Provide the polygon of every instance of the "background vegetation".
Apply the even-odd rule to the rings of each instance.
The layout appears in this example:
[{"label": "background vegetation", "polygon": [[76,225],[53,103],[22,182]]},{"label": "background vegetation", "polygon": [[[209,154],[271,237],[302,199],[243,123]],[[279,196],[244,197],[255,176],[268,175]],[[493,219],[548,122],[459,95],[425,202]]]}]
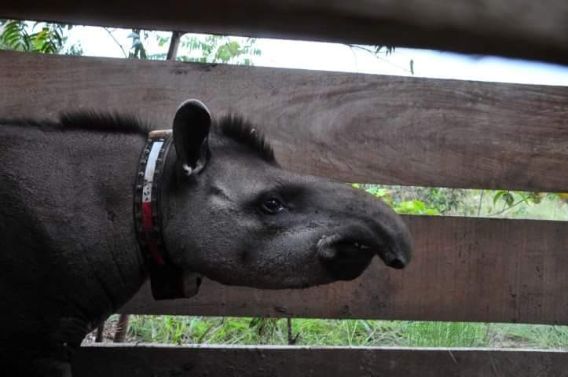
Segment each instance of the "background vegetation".
[{"label": "background vegetation", "polygon": [[[127,339],[132,342],[153,342],[175,344],[242,344],[249,345],[260,344],[283,345],[295,344],[301,345],[338,346],[392,346],[415,347],[478,347],[568,349],[568,328],[563,326],[442,322],[387,321],[373,320],[342,320],[294,319],[289,333],[287,319],[209,317],[155,316],[132,316]],[[111,318],[111,328],[116,318]],[[112,339],[109,331],[108,341]]]},{"label": "background vegetation", "polygon": [[[468,347],[528,347],[568,349],[568,328],[559,326],[395,321],[248,318],[218,318],[162,316],[131,316],[127,337],[129,341],[183,344],[192,343],[337,345],[360,346],[418,346],[441,347],[459,346]],[[401,214],[521,218],[556,220],[568,220],[565,201],[568,195],[561,193],[537,193],[496,190],[468,190],[443,188],[399,187],[354,183],[353,187],[364,190],[386,202]],[[82,55],[81,43],[68,44],[68,35],[74,26],[52,23],[0,20],[0,49],[42,53]],[[176,60],[209,63],[253,64],[253,57],[261,54],[253,39],[218,36],[186,35],[181,38]],[[166,53],[148,53],[145,45],[154,40],[160,47],[170,44],[170,34],[133,29],[129,35],[130,46],[122,46],[113,35],[113,29],[106,29],[126,58],[145,59],[166,59]],[[392,46],[350,46],[374,54],[397,53]],[[112,339],[118,317],[114,315],[107,324],[106,339]],[[94,340],[92,334],[86,341]],[[412,59],[409,66],[413,69]]]}]

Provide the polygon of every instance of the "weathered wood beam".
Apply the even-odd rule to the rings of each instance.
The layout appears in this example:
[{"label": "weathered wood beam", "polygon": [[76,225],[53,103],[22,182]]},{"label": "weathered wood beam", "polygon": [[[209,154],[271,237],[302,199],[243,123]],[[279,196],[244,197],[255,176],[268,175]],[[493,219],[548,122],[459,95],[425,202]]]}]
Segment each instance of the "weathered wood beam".
[{"label": "weathered wood beam", "polygon": [[328,348],[302,347],[256,347],[242,346],[214,347],[210,346],[176,347],[143,345],[106,346],[99,345],[82,347],[73,358],[73,374],[78,377],[91,377],[158,376],[259,377],[296,377],[300,376],[321,377],[361,377],[378,376],[401,377],[475,377],[480,376],[525,377],[546,376],[567,377],[568,353],[555,351],[465,349],[377,348],[332,347]]},{"label": "weathered wood beam", "polygon": [[176,108],[181,101],[190,97],[199,98],[209,105],[215,115],[230,111],[241,113],[260,126],[271,140],[281,164],[289,169],[350,182],[375,182],[389,184],[475,188],[504,188],[538,191],[568,191],[568,88],[560,87],[501,84],[294,70],[112,59],[66,57],[0,52],[0,117],[19,117],[54,118],[59,112],[88,109],[124,112],[136,115],[160,128],[169,127]]},{"label": "weathered wood beam", "polygon": [[407,269],[400,271],[386,268],[377,259],[363,276],[351,282],[343,282],[302,290],[266,291],[244,288],[228,287],[206,280],[198,295],[190,299],[155,302],[151,297],[147,286],[138,295],[122,309],[122,313],[139,314],[159,314],[243,316],[387,319],[537,323],[548,324],[568,324],[568,273],[568,223],[559,222],[479,219],[452,217],[405,217],[415,241],[415,253],[413,261]]},{"label": "weathered wood beam", "polygon": [[366,44],[385,44],[456,51],[475,54],[505,55],[524,58],[544,60],[568,64],[568,2],[561,0],[504,0],[500,1],[432,0],[251,0],[238,1],[230,0],[187,1],[165,0],[158,4],[149,0],[101,0],[97,1],[57,0],[20,0],[0,2],[0,17],[7,18],[59,21],[82,24],[213,33],[265,37],[292,38]]}]

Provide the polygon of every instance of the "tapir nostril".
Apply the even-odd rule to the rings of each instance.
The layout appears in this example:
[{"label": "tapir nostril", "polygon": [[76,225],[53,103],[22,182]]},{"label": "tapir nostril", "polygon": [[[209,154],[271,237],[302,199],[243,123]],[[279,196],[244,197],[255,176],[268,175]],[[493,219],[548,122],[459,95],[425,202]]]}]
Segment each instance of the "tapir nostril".
[{"label": "tapir nostril", "polygon": [[387,263],[386,264],[390,267],[397,269],[403,269],[406,265],[406,263],[402,260],[398,258],[394,258]]}]

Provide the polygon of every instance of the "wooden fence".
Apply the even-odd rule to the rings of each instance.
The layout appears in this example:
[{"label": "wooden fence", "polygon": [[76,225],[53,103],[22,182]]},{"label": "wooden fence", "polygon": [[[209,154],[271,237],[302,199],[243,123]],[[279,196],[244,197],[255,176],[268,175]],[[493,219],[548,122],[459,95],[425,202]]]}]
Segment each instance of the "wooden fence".
[{"label": "wooden fence", "polygon": [[51,20],[96,25],[138,27],[149,29],[189,31],[251,36],[291,38],[370,44],[388,44],[458,51],[479,54],[507,55],[568,63],[568,3],[564,0],[477,0],[299,0],[196,0],[190,1],[164,0],[158,3],[151,0],[83,0],[17,0],[0,3],[0,16],[9,18]]},{"label": "wooden fence", "polygon": [[[0,52],[0,117],[22,116],[52,118],[61,110],[98,109],[131,113],[165,128],[170,125],[176,106],[189,96],[203,99],[214,112],[239,111],[262,125],[283,165],[292,170],[353,182],[472,188],[522,189],[536,191],[568,191],[568,87],[515,85],[232,66],[53,56]],[[406,216],[417,246],[414,261],[405,271],[390,271],[376,262],[360,279],[305,290],[268,292],[245,288],[225,287],[207,280],[198,296],[188,300],[153,302],[146,287],[123,309],[123,313],[246,316],[393,319],[568,324],[568,222]],[[22,0],[0,4],[0,16],[101,24],[283,36],[370,43],[395,42],[413,46],[446,48],[476,53],[496,53],[568,63],[568,2],[557,0],[535,2],[508,0],[497,7],[496,2],[402,0],[351,1],[203,1],[189,2],[164,1],[161,8],[148,1],[79,2]],[[85,346],[75,358],[75,376],[417,376],[568,376],[568,353],[525,350],[264,347],[172,347],[145,345]]]}]

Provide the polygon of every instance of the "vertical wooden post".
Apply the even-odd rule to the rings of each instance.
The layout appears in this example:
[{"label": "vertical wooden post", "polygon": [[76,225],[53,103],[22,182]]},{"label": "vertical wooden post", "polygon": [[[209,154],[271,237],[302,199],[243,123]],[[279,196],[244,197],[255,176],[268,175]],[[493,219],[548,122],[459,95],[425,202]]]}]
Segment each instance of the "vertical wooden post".
[{"label": "vertical wooden post", "polygon": [[104,326],[105,328],[105,322],[103,321],[97,328],[95,340],[96,343],[101,343],[103,340]]},{"label": "vertical wooden post", "polygon": [[117,326],[113,341],[115,343],[120,343],[124,342],[128,330],[129,320],[129,315],[127,314],[121,314],[117,323]]},{"label": "vertical wooden post", "polygon": [[184,33],[177,31],[173,31],[166,59],[175,61],[176,59],[180,41],[181,37]]}]

